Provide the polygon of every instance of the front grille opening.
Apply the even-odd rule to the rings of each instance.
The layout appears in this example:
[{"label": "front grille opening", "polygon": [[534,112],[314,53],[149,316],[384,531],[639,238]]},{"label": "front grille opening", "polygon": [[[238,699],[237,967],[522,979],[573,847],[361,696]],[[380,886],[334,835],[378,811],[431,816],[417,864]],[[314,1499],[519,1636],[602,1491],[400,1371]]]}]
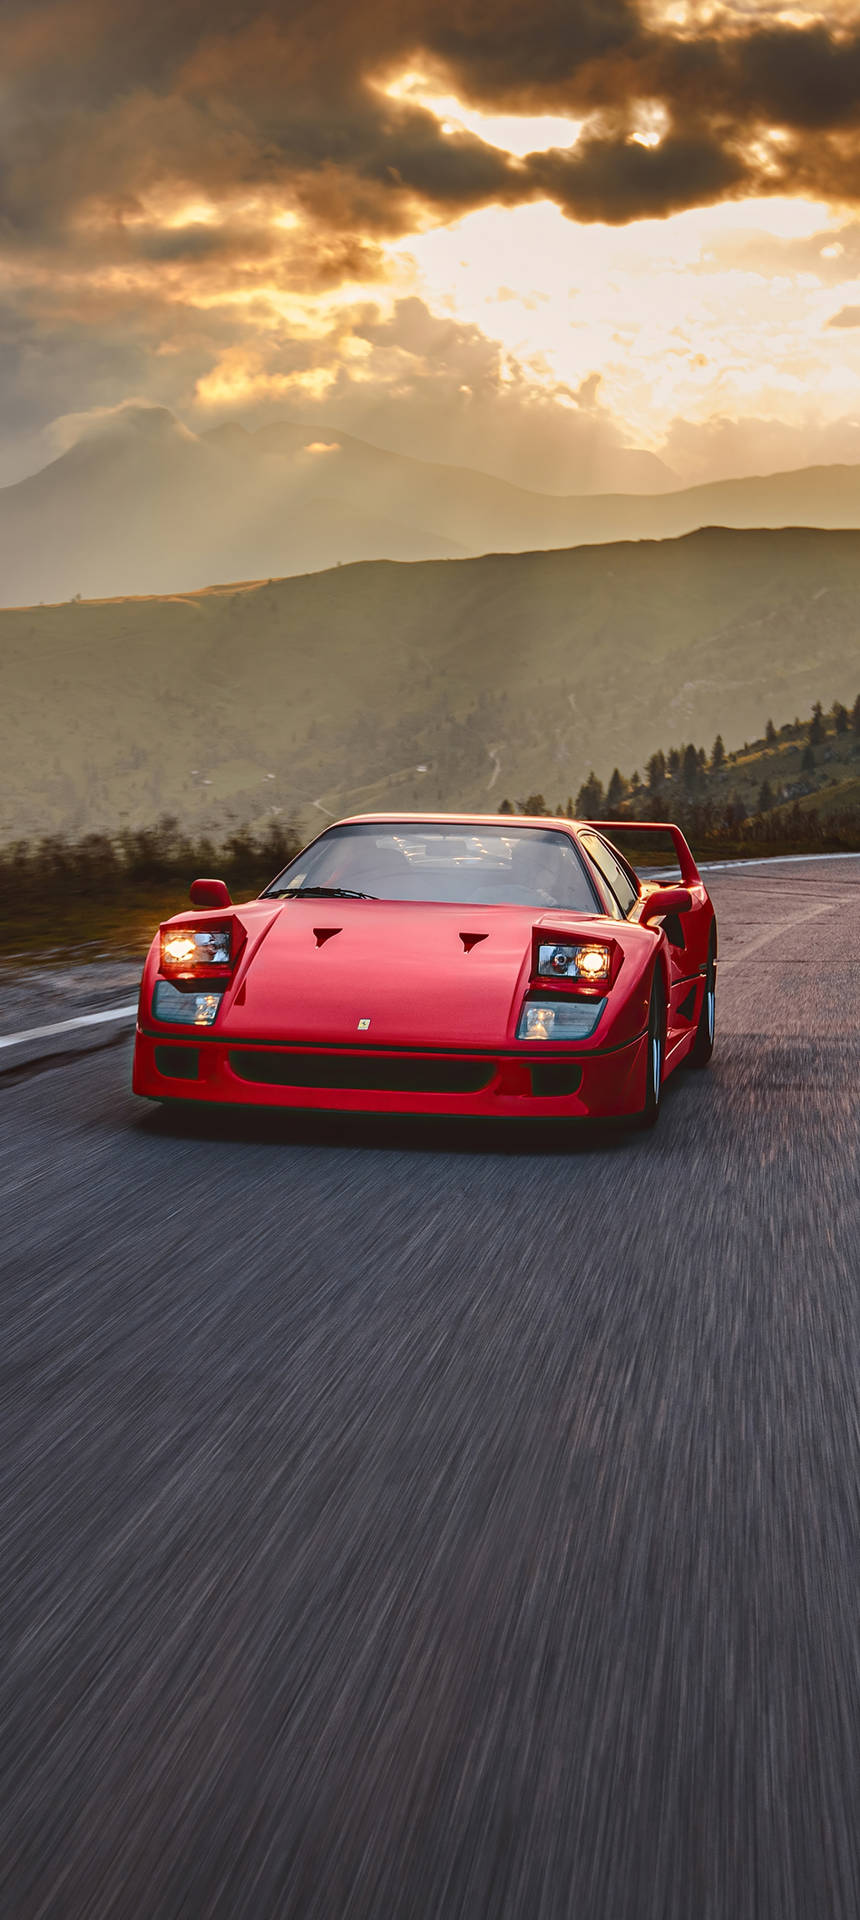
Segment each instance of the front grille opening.
[{"label": "front grille opening", "polygon": [[552,1098],[575,1094],[579,1089],[582,1079],[582,1069],[580,1065],[563,1061],[546,1061],[531,1065],[532,1094],[536,1097]]},{"label": "front grille opening", "polygon": [[156,1070],[160,1074],[174,1079],[197,1080],[199,1072],[199,1049],[165,1045],[156,1045],[154,1052]]},{"label": "front grille opening", "polygon": [[329,1088],[350,1091],[381,1091],[425,1093],[477,1093],[490,1085],[496,1070],[493,1061],[443,1058],[406,1058],[316,1055],[297,1052],[277,1052],[248,1050],[230,1052],[229,1063],[234,1074],[245,1082],[302,1088]]}]

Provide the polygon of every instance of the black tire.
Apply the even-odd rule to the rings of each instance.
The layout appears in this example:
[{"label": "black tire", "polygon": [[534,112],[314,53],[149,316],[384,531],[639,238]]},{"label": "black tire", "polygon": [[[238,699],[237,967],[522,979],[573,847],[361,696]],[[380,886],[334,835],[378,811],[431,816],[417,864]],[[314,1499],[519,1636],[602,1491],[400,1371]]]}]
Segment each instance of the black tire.
[{"label": "black tire", "polygon": [[649,1130],[655,1126],[659,1117],[662,1093],[663,1071],[665,1056],[665,999],[659,975],[655,972],[649,1009],[645,1104],[639,1114],[634,1117],[633,1124],[638,1130]]},{"label": "black tire", "polygon": [[688,1062],[693,1068],[701,1069],[707,1066],[713,1053],[715,1029],[716,947],[716,932],[712,932],[709,948],[705,979],[705,990],[694,1042],[688,1056]]}]

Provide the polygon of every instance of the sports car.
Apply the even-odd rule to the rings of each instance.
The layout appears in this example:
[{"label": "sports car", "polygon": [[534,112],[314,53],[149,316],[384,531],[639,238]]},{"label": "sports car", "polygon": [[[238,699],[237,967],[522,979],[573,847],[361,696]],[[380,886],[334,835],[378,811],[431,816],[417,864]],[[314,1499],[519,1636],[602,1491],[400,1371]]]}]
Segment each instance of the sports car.
[{"label": "sports car", "polygon": [[[604,823],[513,816],[384,814],[347,819],[327,827],[256,899],[234,906],[224,881],[199,878],[191,887],[192,908],[161,925],[144,966],[135,1045],[133,1089],[150,1099],[247,1106],[504,1117],[622,1117],[646,1127],[656,1122],[665,1078],[683,1062],[704,1067],[713,1048],[717,946],[714,909],[682,833],[674,824]],[[656,847],[655,835],[669,836],[680,885],[637,871],[617,848],[627,833]]]}]

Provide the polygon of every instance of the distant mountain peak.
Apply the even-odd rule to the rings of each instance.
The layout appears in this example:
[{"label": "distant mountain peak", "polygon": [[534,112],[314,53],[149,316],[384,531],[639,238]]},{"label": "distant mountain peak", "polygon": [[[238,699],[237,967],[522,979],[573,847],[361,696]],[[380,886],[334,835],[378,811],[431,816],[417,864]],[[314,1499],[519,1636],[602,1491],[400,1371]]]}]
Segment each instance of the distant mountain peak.
[{"label": "distant mountain peak", "polygon": [[68,428],[74,431],[68,446],[66,457],[92,445],[116,444],[131,445],[145,443],[150,446],[167,447],[179,444],[186,446],[199,444],[197,436],[181,422],[169,408],[144,402],[129,401],[115,408],[69,419]]},{"label": "distant mountain peak", "polygon": [[253,437],[247,428],[238,421],[227,421],[213,428],[205,430],[199,437],[214,445],[240,445],[250,442]]}]

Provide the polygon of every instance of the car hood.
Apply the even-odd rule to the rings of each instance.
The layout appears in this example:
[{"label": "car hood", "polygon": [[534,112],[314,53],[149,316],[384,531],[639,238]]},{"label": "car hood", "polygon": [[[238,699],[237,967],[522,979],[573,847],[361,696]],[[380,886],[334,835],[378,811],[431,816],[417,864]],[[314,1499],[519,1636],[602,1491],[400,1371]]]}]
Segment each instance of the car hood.
[{"label": "car hood", "polygon": [[569,938],[605,937],[617,927],[603,918],[514,906],[474,908],[445,904],[292,899],[279,908],[252,949],[219,1021],[220,1030],[232,1039],[379,1047],[430,1046],[496,1047],[512,1038],[529,975],[532,929],[542,925]]}]

